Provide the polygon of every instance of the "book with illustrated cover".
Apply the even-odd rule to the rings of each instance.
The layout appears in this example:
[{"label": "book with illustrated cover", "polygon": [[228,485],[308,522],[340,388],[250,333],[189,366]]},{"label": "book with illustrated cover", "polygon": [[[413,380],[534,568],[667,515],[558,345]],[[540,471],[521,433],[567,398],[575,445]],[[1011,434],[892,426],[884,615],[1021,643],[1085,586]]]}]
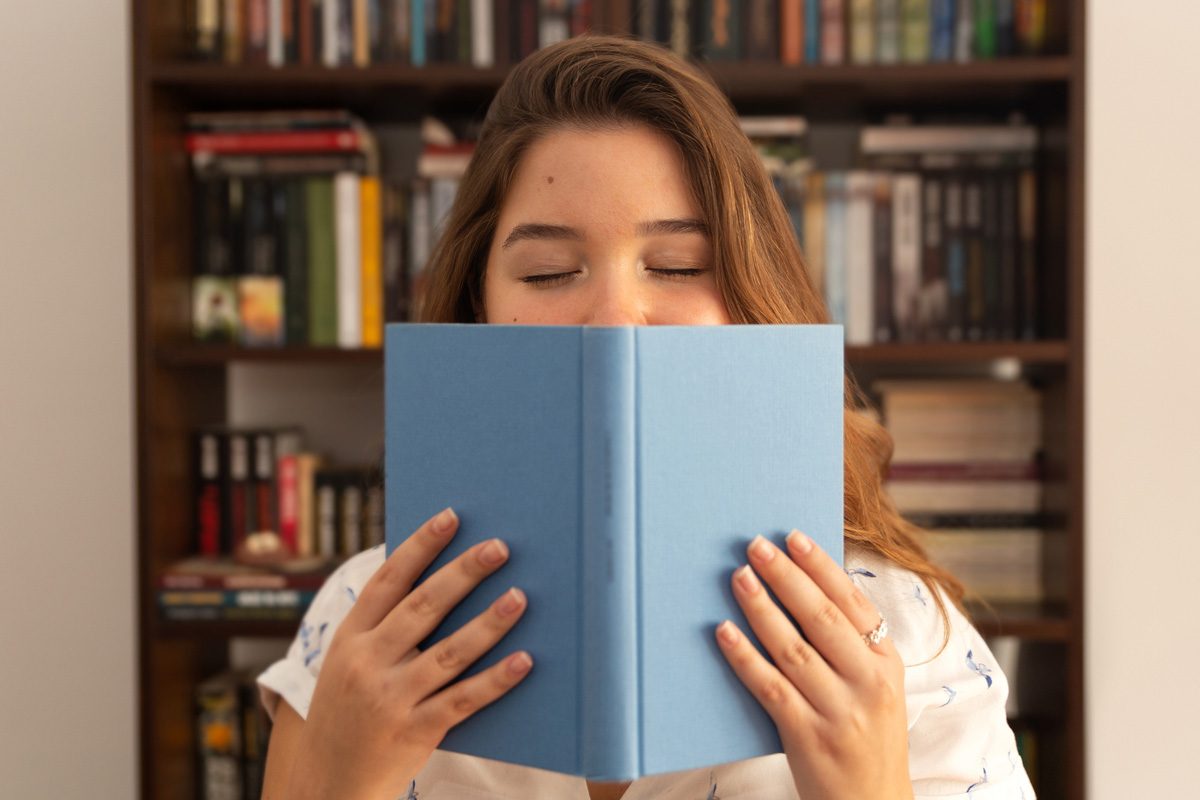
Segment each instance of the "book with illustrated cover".
[{"label": "book with illustrated cover", "polygon": [[536,666],[520,686],[449,732],[442,749],[602,780],[623,780],[781,752],[775,727],[716,648],[714,626],[727,617],[750,631],[730,590],[730,575],[743,562],[748,541],[759,532],[780,543],[789,530],[799,527],[840,562],[843,532],[843,332],[840,326],[554,327],[395,324],[387,326],[385,356],[386,536],[389,553],[438,510],[452,505],[461,519],[459,532],[426,573],[428,576],[478,541],[501,536],[512,550],[509,562],[463,600],[422,645],[428,648],[472,619],[510,586],[520,586],[530,599],[522,621],[463,677],[477,672],[517,649],[529,650]]}]

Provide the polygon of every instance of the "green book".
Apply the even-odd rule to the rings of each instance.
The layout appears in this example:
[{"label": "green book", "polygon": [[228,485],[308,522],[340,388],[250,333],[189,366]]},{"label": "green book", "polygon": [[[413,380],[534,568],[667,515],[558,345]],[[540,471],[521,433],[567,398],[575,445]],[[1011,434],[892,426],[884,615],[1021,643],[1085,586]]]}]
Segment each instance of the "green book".
[{"label": "green book", "polygon": [[995,0],[975,0],[975,54],[978,59],[990,59],[996,57],[996,7]]},{"label": "green book", "polygon": [[930,0],[902,0],[901,11],[901,55],[904,62],[911,63],[927,63],[930,59],[930,43],[931,35]]},{"label": "green book", "polygon": [[337,347],[336,253],[334,231],[333,182],[331,176],[309,178],[306,187],[306,208],[308,228],[308,329],[309,345]]}]

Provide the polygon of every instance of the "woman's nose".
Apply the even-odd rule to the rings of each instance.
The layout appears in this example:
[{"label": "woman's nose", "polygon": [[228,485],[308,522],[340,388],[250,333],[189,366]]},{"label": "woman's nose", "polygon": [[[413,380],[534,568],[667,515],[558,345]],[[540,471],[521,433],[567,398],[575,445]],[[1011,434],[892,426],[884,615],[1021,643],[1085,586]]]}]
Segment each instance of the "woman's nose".
[{"label": "woman's nose", "polygon": [[597,281],[585,324],[597,326],[630,326],[647,324],[647,315],[643,299],[640,295],[636,275],[622,275],[618,277],[610,276],[604,280]]}]

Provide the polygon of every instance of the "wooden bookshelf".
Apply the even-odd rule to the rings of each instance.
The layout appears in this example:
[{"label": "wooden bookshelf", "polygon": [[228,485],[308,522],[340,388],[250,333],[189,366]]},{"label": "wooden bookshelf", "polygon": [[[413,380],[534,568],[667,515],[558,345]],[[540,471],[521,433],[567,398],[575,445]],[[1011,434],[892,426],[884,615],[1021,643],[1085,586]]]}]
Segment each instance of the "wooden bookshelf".
[{"label": "wooden bookshelf", "polygon": [[[191,554],[192,483],[189,434],[199,425],[225,422],[232,374],[243,365],[278,364],[293,370],[357,369],[379,371],[381,351],[304,348],[255,349],[193,344],[189,341],[191,233],[188,160],[182,146],[182,119],[191,110],[335,105],[352,109],[369,122],[402,109],[408,119],[439,110],[481,115],[507,68],[480,70],[462,66],[340,68],[231,66],[189,62],[184,52],[184,4],[170,0],[131,0],[134,157],[137,438],[140,770],[143,798],[193,798],[197,781],[191,694],[195,685],[228,664],[228,641],[240,637],[292,638],[294,623],[178,623],[159,620],[155,593],[156,577],[167,565]],[[1042,131],[1039,234],[1044,340],[1011,342],[890,344],[847,348],[847,364],[863,376],[978,375],[998,360],[1038,380],[1043,392],[1046,509],[1066,543],[1066,599],[1055,605],[972,607],[973,620],[985,636],[1015,636],[1048,649],[1061,666],[1049,680],[1063,698],[1063,713],[1035,720],[1048,745],[1040,764],[1039,797],[1079,800],[1085,796],[1083,557],[1084,551],[1084,200],[1085,2],[1068,0],[1068,48],[1062,55],[980,62],[883,66],[784,66],[766,63],[715,64],[706,67],[740,110],[749,113],[803,113],[812,121],[859,124],[896,113],[950,120],[1001,119],[1015,111]],[[615,2],[602,29],[624,30],[630,4]]]}]

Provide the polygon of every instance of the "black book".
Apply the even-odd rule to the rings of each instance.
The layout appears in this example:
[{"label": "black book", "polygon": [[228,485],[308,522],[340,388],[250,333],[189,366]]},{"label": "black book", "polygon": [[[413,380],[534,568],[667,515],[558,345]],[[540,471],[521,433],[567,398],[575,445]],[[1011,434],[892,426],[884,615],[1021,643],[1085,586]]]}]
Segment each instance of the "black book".
[{"label": "black book", "polygon": [[304,178],[294,177],[282,182],[286,200],[285,233],[282,239],[284,243],[283,254],[285,341],[290,346],[304,346],[309,343],[308,326],[309,291],[308,258],[307,205]]},{"label": "black book", "polygon": [[743,4],[744,14],[742,29],[745,37],[744,53],[747,60],[768,61],[778,61],[779,55],[778,9],[777,0],[746,0]]},{"label": "black book", "polygon": [[964,337],[966,322],[966,243],[964,233],[964,184],[960,173],[951,173],[946,179],[944,201],[945,264],[947,287],[947,308],[945,336],[949,341],[961,341]]},{"label": "black book", "polygon": [[251,472],[249,494],[251,498],[248,513],[248,532],[255,533],[269,531],[278,532],[275,486],[275,431],[260,430],[250,433],[251,458],[250,463]]},{"label": "black book", "polygon": [[1018,239],[1019,301],[1020,331],[1023,339],[1034,340],[1039,333],[1038,314],[1038,285],[1036,243],[1036,177],[1033,168],[1027,167],[1020,170],[1017,177],[1018,210],[1017,215]]},{"label": "black book", "polygon": [[986,309],[985,286],[985,262],[983,228],[983,178],[978,171],[970,171],[963,182],[963,233],[965,248],[965,274],[966,280],[965,293],[966,309],[965,330],[966,338],[971,341],[980,341],[984,334]]},{"label": "black book", "polygon": [[938,340],[946,337],[948,325],[949,290],[947,276],[944,225],[945,179],[942,174],[935,172],[925,172],[922,176],[922,251],[921,288],[919,294],[917,325],[919,337],[925,340]]},{"label": "black book", "polygon": [[984,294],[984,312],[983,339],[995,340],[1000,339],[1002,294],[1002,268],[1000,256],[1000,177],[998,171],[992,168],[982,176],[982,238]]},{"label": "black book", "polygon": [[1001,293],[1000,298],[1000,339],[1011,341],[1017,339],[1018,321],[1018,309],[1017,305],[1018,289],[1017,244],[1017,172],[1012,169],[1005,169],[1000,177],[999,244],[1000,278]]},{"label": "black book", "polygon": [[873,342],[886,343],[896,338],[896,327],[894,317],[895,292],[893,275],[892,218],[892,186],[890,174],[876,174],[872,214],[873,229],[872,233],[874,278],[873,283],[874,299]]}]

